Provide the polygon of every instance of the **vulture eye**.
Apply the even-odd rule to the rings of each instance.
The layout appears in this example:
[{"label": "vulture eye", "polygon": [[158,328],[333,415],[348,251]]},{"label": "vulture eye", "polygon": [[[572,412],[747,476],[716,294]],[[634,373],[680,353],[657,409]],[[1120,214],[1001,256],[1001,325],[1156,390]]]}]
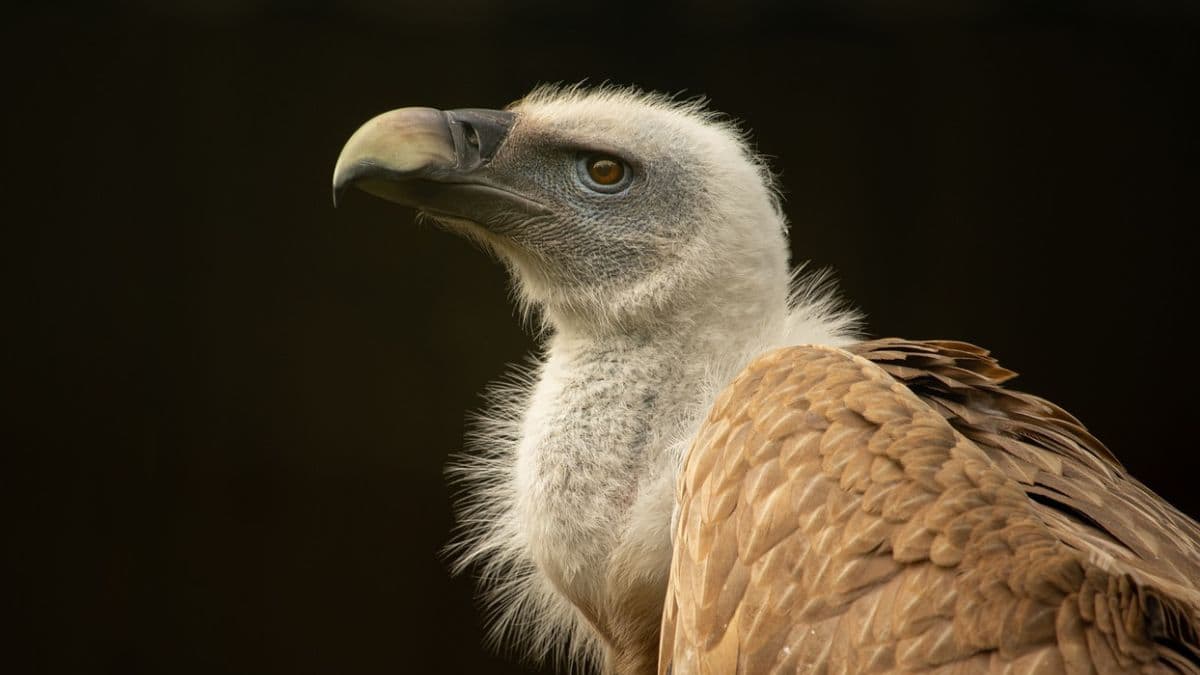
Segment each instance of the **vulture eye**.
[{"label": "vulture eye", "polygon": [[626,164],[616,157],[596,154],[583,156],[580,160],[578,165],[580,177],[585,186],[594,191],[604,193],[615,193],[624,189],[629,181],[630,173]]}]

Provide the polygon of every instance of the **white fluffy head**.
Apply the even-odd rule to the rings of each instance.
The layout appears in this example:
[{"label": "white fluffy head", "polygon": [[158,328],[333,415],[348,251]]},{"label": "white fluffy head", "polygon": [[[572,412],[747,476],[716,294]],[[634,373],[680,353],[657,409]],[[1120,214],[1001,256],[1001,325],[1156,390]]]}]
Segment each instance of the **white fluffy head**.
[{"label": "white fluffy head", "polygon": [[[511,267],[523,307],[539,310],[557,330],[631,332],[705,311],[724,298],[736,304],[739,289],[753,281],[755,295],[766,293],[783,302],[787,292],[788,266],[785,226],[769,169],[750,149],[743,134],[734,124],[705,108],[701,100],[682,101],[630,88],[541,87],[511,106],[518,120],[488,169],[491,179],[546,206],[552,213],[500,231],[477,229],[470,233],[491,248]],[[578,168],[581,158],[598,154],[620,158],[632,176],[626,188],[614,194],[597,193],[580,180]]]}]

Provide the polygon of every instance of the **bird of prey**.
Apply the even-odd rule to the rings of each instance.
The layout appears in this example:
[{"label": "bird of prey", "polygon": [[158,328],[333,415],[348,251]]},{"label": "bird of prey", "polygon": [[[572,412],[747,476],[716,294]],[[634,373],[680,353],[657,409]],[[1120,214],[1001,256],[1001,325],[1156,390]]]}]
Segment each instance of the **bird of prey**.
[{"label": "bird of prey", "polygon": [[1007,386],[1013,376],[980,347],[961,342],[862,338],[857,315],[833,299],[824,280],[790,273],[785,221],[771,174],[736,126],[699,103],[623,88],[544,87],[502,110],[403,108],[372,118],[349,138],[334,169],[335,197],[350,186],[417,209],[431,222],[478,242],[509,269],[520,306],[540,321],[541,352],[533,368],[498,390],[473,456],[457,469],[471,493],[463,510],[462,565],[475,565],[492,600],[500,639],[522,645],[532,656],[558,655],[573,667],[609,673],[1200,673],[1200,526],[1131,477],[1104,446],[1061,407]]}]

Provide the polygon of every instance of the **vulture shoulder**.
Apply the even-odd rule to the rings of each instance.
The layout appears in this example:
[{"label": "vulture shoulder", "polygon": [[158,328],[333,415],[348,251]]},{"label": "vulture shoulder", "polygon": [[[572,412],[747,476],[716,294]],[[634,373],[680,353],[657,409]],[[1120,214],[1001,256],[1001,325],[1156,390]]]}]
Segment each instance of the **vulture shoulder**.
[{"label": "vulture shoulder", "polygon": [[789,347],[760,356],[719,396],[687,457],[678,485],[678,523],[661,635],[660,673],[926,672],[933,673],[1094,673],[1163,672],[1200,673],[1200,527],[1129,476],[1114,458],[1077,420],[1047,401],[1002,387],[1014,374],[998,366],[985,351],[966,343],[878,340],[843,350],[821,347]]}]

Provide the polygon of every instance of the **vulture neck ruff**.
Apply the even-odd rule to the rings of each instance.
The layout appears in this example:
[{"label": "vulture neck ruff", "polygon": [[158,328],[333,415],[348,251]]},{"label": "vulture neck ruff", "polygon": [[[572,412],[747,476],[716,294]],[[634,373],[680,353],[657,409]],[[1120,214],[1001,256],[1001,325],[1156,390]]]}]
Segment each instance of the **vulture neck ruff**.
[{"label": "vulture neck ruff", "polygon": [[[772,305],[749,299],[737,316],[693,314],[644,334],[591,336],[574,332],[550,333],[538,362],[492,389],[492,408],[478,418],[473,451],[453,471],[466,483],[459,570],[478,562],[494,616],[493,641],[508,650],[515,643],[535,659],[553,658],[568,663],[583,658],[602,664],[631,653],[657,653],[658,612],[632,609],[644,605],[661,606],[670,563],[676,480],[683,454],[719,391],[756,355],[779,346],[806,344],[844,346],[853,343],[857,317],[834,298],[823,273],[798,278],[790,299],[783,293]],[[636,623],[648,615],[655,618],[649,626]]]}]

